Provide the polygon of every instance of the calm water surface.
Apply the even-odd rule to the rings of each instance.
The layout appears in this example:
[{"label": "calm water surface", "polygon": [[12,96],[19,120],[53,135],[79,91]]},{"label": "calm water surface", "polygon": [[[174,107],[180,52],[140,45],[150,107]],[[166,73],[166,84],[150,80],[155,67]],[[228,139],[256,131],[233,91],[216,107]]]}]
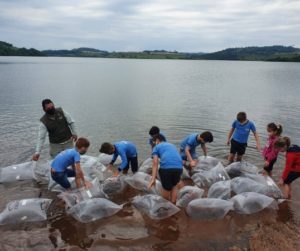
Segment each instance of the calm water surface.
[{"label": "calm water surface", "polygon": [[[209,154],[225,160],[229,149],[225,144],[227,134],[236,113],[242,110],[246,111],[249,118],[255,122],[263,144],[266,139],[266,124],[273,121],[283,124],[284,134],[290,136],[294,143],[300,143],[300,82],[300,64],[293,63],[211,61],[157,60],[99,59],[69,58],[0,57],[0,161],[1,167],[30,160],[35,148],[39,119],[42,115],[41,100],[48,97],[71,114],[76,121],[79,134],[90,139],[93,144],[88,154],[96,156],[101,143],[105,141],[130,140],[138,146],[140,161],[148,157],[151,152],[147,142],[149,128],[153,125],[157,125],[165,132],[169,141],[178,145],[182,138],[190,133],[211,129],[215,137],[214,143],[209,145]],[[299,224],[299,194],[300,182],[296,180],[293,198],[294,202],[290,202],[277,212],[264,212],[250,216],[241,216],[230,214],[223,220],[212,222],[196,221],[186,217],[184,212],[164,221],[152,221],[142,216],[128,204],[120,214],[91,224],[80,224],[64,214],[63,210],[57,208],[48,223],[1,227],[0,250],[19,247],[39,250],[43,248],[52,249],[96,249],[101,246],[103,250],[161,249],[222,250],[233,245],[248,248],[247,238],[250,231],[248,227],[266,219],[274,219]],[[7,202],[16,199],[41,196],[55,198],[55,195],[46,191],[45,187],[27,182],[21,182],[14,184],[0,185],[0,209],[2,210]],[[256,150],[252,135],[245,159],[261,167],[262,163],[260,154]],[[137,193],[133,190],[129,190],[114,199],[115,202],[124,203]],[[284,162],[282,155],[275,167],[274,179],[277,180],[282,170]],[[47,159],[48,146],[45,145],[42,158]]]}]

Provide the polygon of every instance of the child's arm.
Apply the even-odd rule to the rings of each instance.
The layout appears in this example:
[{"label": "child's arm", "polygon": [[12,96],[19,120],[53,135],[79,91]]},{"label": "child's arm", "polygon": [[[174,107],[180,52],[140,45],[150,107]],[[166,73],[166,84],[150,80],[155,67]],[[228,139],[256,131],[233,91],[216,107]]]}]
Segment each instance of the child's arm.
[{"label": "child's arm", "polygon": [[228,134],[228,136],[226,144],[229,145],[230,145],[230,141],[235,129],[233,128],[231,128]]},{"label": "child's arm", "polygon": [[158,167],[158,157],[159,156],[155,155],[153,157],[153,163],[152,174],[152,178],[148,186],[149,190],[152,186],[154,186],[156,182],[156,178]]},{"label": "child's arm", "polygon": [[76,174],[75,180],[77,188],[80,188],[82,185],[87,187],[89,183],[85,181],[85,180],[80,164],[80,162],[76,163],[75,163],[74,167]]},{"label": "child's arm", "polygon": [[288,153],[287,152],[286,158],[286,162],[284,170],[282,174],[281,178],[282,184],[285,179],[286,179],[290,172],[292,168],[294,160],[292,155]]},{"label": "child's arm", "polygon": [[205,158],[207,155],[207,148],[205,144],[201,145],[201,147],[203,151]]},{"label": "child's arm", "polygon": [[114,176],[118,176],[119,172],[126,168],[128,164],[128,160],[125,152],[123,151],[119,153],[120,156],[122,161],[120,167],[119,165],[118,172],[117,170],[114,174]]},{"label": "child's arm", "polygon": [[255,130],[255,132],[253,132],[255,139],[256,143],[256,147],[259,152],[261,150],[260,139],[258,134]]},{"label": "child's arm", "polygon": [[196,165],[196,163],[193,159],[191,155],[189,150],[190,150],[189,146],[186,146],[185,151],[186,157],[187,155],[187,159],[190,163],[191,168],[192,167]]}]

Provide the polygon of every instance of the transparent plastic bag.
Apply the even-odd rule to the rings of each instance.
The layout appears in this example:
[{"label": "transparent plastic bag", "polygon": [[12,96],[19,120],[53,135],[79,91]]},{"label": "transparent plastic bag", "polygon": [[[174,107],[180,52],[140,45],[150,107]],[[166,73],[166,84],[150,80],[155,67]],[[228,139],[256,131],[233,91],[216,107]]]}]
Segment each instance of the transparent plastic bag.
[{"label": "transparent plastic bag", "polygon": [[148,187],[149,184],[152,178],[152,176],[148,174],[141,172],[136,172],[134,175],[126,177],[124,181],[132,187],[140,191],[142,191],[146,193],[148,193],[160,195],[161,193],[162,186],[160,181],[158,180],[156,180],[156,185],[149,190]]},{"label": "transparent plastic bag", "polygon": [[183,169],[182,173],[181,178],[181,180],[184,180],[191,179],[191,178],[186,168],[183,167],[182,171]]},{"label": "transparent plastic bag", "polygon": [[98,178],[99,181],[102,182],[108,178],[113,176],[113,172],[100,162],[98,158],[91,156],[83,155],[81,158],[81,168],[85,176],[89,177],[90,179],[97,178]]},{"label": "transparent plastic bag", "polygon": [[256,213],[266,208],[277,210],[278,208],[277,202],[272,198],[269,197],[265,195],[253,192],[248,192],[240,194],[239,194],[233,197],[231,200],[234,204],[234,211],[240,214],[251,214]]},{"label": "transparent plastic bag", "polygon": [[229,180],[225,180],[227,181],[220,181],[215,183],[209,188],[207,197],[210,198],[217,198],[225,200],[227,200],[231,198],[231,181]]},{"label": "transparent plastic bag", "polygon": [[270,176],[264,176],[260,174],[253,174],[247,173],[249,174],[244,174],[244,176],[253,180],[260,184],[264,185],[264,187],[261,191],[260,189],[260,193],[270,197],[272,197],[276,199],[280,199],[284,198],[281,190]]},{"label": "transparent plastic bag", "polygon": [[197,165],[193,168],[192,173],[195,173],[201,170],[203,170],[207,171],[218,165],[220,161],[216,158],[208,156],[201,156],[198,158],[198,162]]},{"label": "transparent plastic bag", "polygon": [[222,164],[219,161],[218,165],[207,171],[203,170],[200,171],[196,173],[191,177],[193,181],[197,186],[202,187],[209,187],[213,184],[219,181],[223,181],[228,180],[230,179]]},{"label": "transparent plastic bag", "polygon": [[51,199],[35,198],[31,198],[33,199],[28,199],[18,200],[12,201],[7,204],[5,209],[1,212],[0,217],[0,223],[1,225],[8,224],[16,224],[24,222],[32,222],[43,221],[47,219],[47,211],[52,201]]},{"label": "transparent plastic bag", "polygon": [[38,182],[45,181],[49,182],[50,178],[51,162],[53,162],[49,160],[45,162],[43,162],[37,161],[34,169],[34,173],[35,177]]},{"label": "transparent plastic bag", "polygon": [[106,179],[103,183],[102,188],[104,193],[109,196],[110,195],[121,193],[126,187],[125,177],[123,176],[119,176],[117,177],[113,177]]},{"label": "transparent plastic bag", "polygon": [[[106,166],[110,164],[113,157],[113,155],[110,155],[102,153],[98,156],[98,158],[100,162],[101,163]],[[114,164],[115,165],[120,165],[122,161],[119,155]]]},{"label": "transparent plastic bag", "polygon": [[[65,189],[57,183],[51,178],[50,178],[48,186],[48,190],[54,192],[63,192],[67,190]],[[68,179],[71,185],[71,190],[76,189],[76,185],[75,178],[73,177],[69,177]]]},{"label": "transparent plastic bag", "polygon": [[190,202],[187,207],[186,210],[187,213],[190,217],[203,220],[209,220],[220,219],[224,218],[227,213],[231,210],[233,210],[233,202],[220,199],[212,198],[204,198],[202,199],[197,199]]},{"label": "transparent plastic bag", "polygon": [[0,168],[0,183],[6,183],[23,180],[31,180],[35,179],[34,170],[36,166],[36,162],[32,161],[23,163]]},{"label": "transparent plastic bag", "polygon": [[179,190],[177,195],[177,199],[176,206],[182,207],[186,207],[192,200],[198,199],[202,197],[204,193],[204,190],[196,186],[185,186]]},{"label": "transparent plastic bag", "polygon": [[122,206],[116,204],[107,199],[103,198],[91,198],[93,199],[84,200],[70,208],[67,212],[71,215],[77,220],[83,223],[86,223],[94,221],[114,215],[122,209]]},{"label": "transparent plastic bag", "polygon": [[248,173],[251,174],[258,174],[258,168],[254,165],[250,163],[246,162],[235,162],[225,167],[225,169],[226,171],[231,178],[232,178],[236,177],[241,176]]},{"label": "transparent plastic bag", "polygon": [[58,197],[65,201],[66,205],[66,208],[69,208],[81,202],[82,201],[97,197],[102,197],[102,198],[106,197],[106,196],[103,191],[98,179],[96,177],[91,183],[92,187],[88,189],[84,188],[76,189],[72,191],[63,192],[58,195]]},{"label": "transparent plastic bag", "polygon": [[138,172],[139,170],[139,172],[143,172],[151,175],[152,173],[152,169],[153,159],[151,158],[146,159],[144,162],[143,162],[139,168]]},{"label": "transparent plastic bag", "polygon": [[152,219],[159,220],[167,218],[179,212],[180,210],[179,208],[174,205],[174,204],[158,195],[150,194],[147,195],[134,197],[132,201],[132,205],[136,208],[142,213],[145,214]]}]

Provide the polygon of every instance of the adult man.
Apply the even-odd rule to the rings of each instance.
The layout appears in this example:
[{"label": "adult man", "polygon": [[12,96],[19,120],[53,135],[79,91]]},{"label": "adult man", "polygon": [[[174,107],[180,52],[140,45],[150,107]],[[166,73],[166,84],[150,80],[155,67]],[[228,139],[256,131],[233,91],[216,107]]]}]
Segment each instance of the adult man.
[{"label": "adult man", "polygon": [[71,116],[60,108],[55,108],[53,102],[49,99],[44,99],[42,102],[42,106],[45,113],[40,119],[40,123],[36,151],[32,158],[35,162],[39,159],[41,150],[45,141],[46,136],[48,132],[50,146],[50,156],[53,158],[59,153],[67,149],[74,148],[73,141],[77,139],[77,135],[74,121]]}]

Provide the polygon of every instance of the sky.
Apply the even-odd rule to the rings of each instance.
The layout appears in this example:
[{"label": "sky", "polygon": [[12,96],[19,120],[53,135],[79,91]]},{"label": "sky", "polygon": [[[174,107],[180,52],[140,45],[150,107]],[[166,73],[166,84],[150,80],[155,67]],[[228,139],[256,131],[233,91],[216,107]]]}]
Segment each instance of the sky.
[{"label": "sky", "polygon": [[232,47],[282,45],[300,47],[300,0],[149,0],[0,0],[0,41],[5,41],[13,44],[18,47],[35,48],[40,50],[49,49],[69,49],[81,47],[89,47],[111,51],[135,51],[161,49],[188,52],[210,52]]}]

